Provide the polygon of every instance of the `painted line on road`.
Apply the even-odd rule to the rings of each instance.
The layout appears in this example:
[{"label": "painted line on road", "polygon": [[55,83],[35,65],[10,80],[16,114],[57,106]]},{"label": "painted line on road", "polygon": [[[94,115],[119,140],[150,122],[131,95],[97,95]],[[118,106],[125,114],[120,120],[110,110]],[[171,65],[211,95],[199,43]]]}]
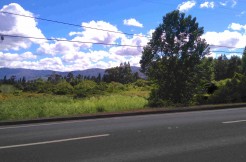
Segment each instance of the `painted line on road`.
[{"label": "painted line on road", "polygon": [[7,126],[0,127],[0,130],[9,129],[23,128],[34,127],[43,126],[56,125],[69,123],[67,124],[72,123],[81,122],[79,121],[70,121],[68,122],[55,122],[43,124],[29,124],[25,125],[13,126],[9,126],[5,127]]},{"label": "painted line on road", "polygon": [[87,136],[74,138],[64,139],[57,140],[47,141],[42,142],[30,143],[24,144],[14,145],[4,146],[0,146],[0,150],[3,149],[15,148],[22,147],[30,146],[41,145],[47,144],[58,143],[72,141],[78,140],[89,139],[95,138],[106,137],[110,135],[111,134],[103,134],[101,135]]},{"label": "painted line on road", "polygon": [[14,126],[4,126],[0,127],[0,130],[9,129],[25,128],[33,127],[46,126],[58,125],[65,124],[80,123],[85,122],[89,122],[99,120],[104,120],[102,119],[88,119],[86,120],[80,120],[64,121],[52,122],[48,123],[34,124],[26,124]]},{"label": "painted line on road", "polygon": [[237,123],[246,122],[246,120],[234,120],[236,121],[231,121],[221,122],[224,124],[228,124]]}]

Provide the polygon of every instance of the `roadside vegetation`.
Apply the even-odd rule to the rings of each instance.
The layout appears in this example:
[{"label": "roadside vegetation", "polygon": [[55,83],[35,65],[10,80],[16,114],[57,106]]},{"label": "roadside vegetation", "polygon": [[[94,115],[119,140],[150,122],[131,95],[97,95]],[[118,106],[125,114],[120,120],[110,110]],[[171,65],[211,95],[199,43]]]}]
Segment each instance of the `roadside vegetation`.
[{"label": "roadside vegetation", "polygon": [[209,57],[210,51],[209,45],[201,37],[204,31],[199,25],[195,18],[191,16],[186,16],[178,11],[174,11],[163,17],[163,22],[156,29],[152,36],[152,38],[142,52],[142,57],[140,61],[141,67],[141,71],[147,76],[144,79],[140,78],[138,73],[133,73],[129,63],[122,63],[120,66],[112,68],[106,70],[104,75],[98,74],[98,76],[85,76],[79,75],[75,76],[71,72],[64,76],[53,73],[46,79],[26,80],[25,76],[21,78],[12,77],[0,79],[0,120],[30,119],[47,117],[77,115],[104,112],[114,112],[136,110],[143,109],[147,107],[169,107],[197,105],[229,103],[246,102],[246,47],[241,57],[235,55],[229,58],[222,53],[219,57],[215,58]]},{"label": "roadside vegetation", "polygon": [[[13,76],[9,78],[4,77],[0,82],[0,120],[10,120],[31,119],[48,117],[63,116],[86,114],[105,112],[117,112],[144,109],[147,104],[147,100],[152,84],[148,81],[139,78],[138,75],[131,72],[130,65],[125,63],[111,70],[114,70],[114,74],[110,74],[110,69],[108,69],[106,82],[100,77],[78,76],[73,76],[72,72],[65,76],[60,76],[56,74],[53,74],[46,80],[41,79],[26,81],[24,77],[18,80]],[[113,79],[124,78],[120,84]],[[124,69],[128,69],[123,72],[118,72]]]}]

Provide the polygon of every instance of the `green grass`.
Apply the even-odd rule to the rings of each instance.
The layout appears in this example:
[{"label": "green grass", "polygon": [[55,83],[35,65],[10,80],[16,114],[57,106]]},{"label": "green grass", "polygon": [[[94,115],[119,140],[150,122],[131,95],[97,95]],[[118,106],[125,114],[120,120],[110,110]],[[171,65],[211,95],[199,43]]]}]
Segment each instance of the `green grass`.
[{"label": "green grass", "polygon": [[7,94],[0,93],[0,120],[12,120],[29,119],[33,119],[47,117],[52,117],[63,116],[84,114],[88,114],[100,112],[116,112],[132,110],[143,109],[147,103],[146,97],[136,96],[131,96],[116,94],[104,96],[92,97],[85,99],[73,99],[73,97],[67,96],[59,96],[43,94],[29,94],[23,93],[19,96]]},{"label": "green grass", "polygon": [[10,93],[14,93],[16,89],[13,85],[0,85],[0,92],[6,94]]}]

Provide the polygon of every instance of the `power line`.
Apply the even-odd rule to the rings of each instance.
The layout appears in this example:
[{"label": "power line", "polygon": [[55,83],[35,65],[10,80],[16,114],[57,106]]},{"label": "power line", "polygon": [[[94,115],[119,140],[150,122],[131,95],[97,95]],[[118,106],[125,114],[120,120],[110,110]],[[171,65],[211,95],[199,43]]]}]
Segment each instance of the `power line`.
[{"label": "power line", "polygon": [[239,52],[225,51],[211,51],[209,52],[222,53],[229,53],[242,54],[244,52]]},{"label": "power line", "polygon": [[[44,38],[28,36],[15,35],[1,34],[0,32],[0,35],[3,41],[4,39],[4,37],[21,38],[26,39],[30,39],[45,40],[54,41],[67,42],[76,43],[93,44],[105,45],[118,46],[131,47],[142,48],[146,46],[129,45],[110,43],[97,42],[83,41],[68,40],[53,38]],[[239,49],[243,49],[245,48],[240,48],[231,46],[215,45],[210,45],[208,46],[223,48],[228,48]],[[209,51],[212,52],[220,52],[235,53],[239,53],[241,52],[236,52],[220,51]]]},{"label": "power line", "polygon": [[[74,24],[60,21],[54,20],[43,18],[31,16],[25,15],[14,13],[4,11],[0,11],[0,13],[10,14],[11,15],[20,16],[28,18],[32,18],[34,19],[46,21],[56,23],[72,26],[81,27],[90,29],[103,31],[108,32],[121,34],[133,36],[135,35],[136,36],[148,38],[152,38],[147,36],[142,35],[129,33],[117,31],[108,30],[100,28],[96,28],[82,25]],[[217,47],[228,48],[245,49],[243,48],[239,48],[227,46],[217,45],[210,45],[208,46]],[[99,44],[101,43],[97,43],[89,42],[88,43]],[[113,45],[117,46],[121,46],[116,44],[115,44],[111,44]],[[46,40],[55,40],[50,38],[48,39]],[[40,39],[38,38],[32,38],[35,39]],[[61,41],[65,41],[63,40],[58,40]],[[126,45],[127,46],[132,46],[130,45]],[[136,47],[140,47],[142,46],[138,46]],[[122,45],[122,46],[126,46],[124,45]],[[80,43],[79,41],[78,43]],[[86,43],[88,42],[84,42]],[[110,45],[112,45],[110,44],[108,44]]]},{"label": "power line", "polygon": [[82,25],[75,24],[61,21],[54,20],[43,18],[31,16],[25,15],[14,13],[4,11],[0,11],[0,13],[2,13],[18,16],[29,18],[45,21],[61,24],[66,25],[78,27],[81,27],[90,29],[103,31],[113,33],[123,34],[125,35],[136,36],[149,38],[151,37],[144,36],[142,35],[129,33],[117,31],[109,30],[104,29],[100,28],[91,27]]},{"label": "power line", "polygon": [[229,46],[217,45],[208,45],[214,47],[227,48],[234,48],[239,49],[243,49],[245,48],[240,48],[242,47],[238,48],[233,46]]},{"label": "power line", "polygon": [[82,41],[68,40],[61,39],[51,38],[44,38],[36,37],[28,36],[12,35],[0,34],[1,36],[6,37],[20,38],[29,39],[45,40],[54,41],[66,42],[77,43],[92,44],[108,45],[115,46],[131,47],[135,47],[137,48],[141,47],[141,48],[145,46],[126,45],[118,44],[109,43],[97,42]]}]

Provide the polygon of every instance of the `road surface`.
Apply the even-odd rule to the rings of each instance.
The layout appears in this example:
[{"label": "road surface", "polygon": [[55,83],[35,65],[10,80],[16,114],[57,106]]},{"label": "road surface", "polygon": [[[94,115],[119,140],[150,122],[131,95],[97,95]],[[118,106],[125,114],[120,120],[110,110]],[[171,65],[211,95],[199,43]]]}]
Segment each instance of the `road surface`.
[{"label": "road surface", "polygon": [[87,120],[83,120],[60,122],[7,126],[0,126],[0,162],[10,162],[14,161],[23,162],[42,161],[59,162],[75,162],[84,161],[88,162],[133,161],[149,162],[158,161],[171,162],[176,161],[180,162],[184,161],[205,162],[209,161],[228,162],[246,162],[246,108],[229,109],[209,111],[189,112],[138,116]]}]

